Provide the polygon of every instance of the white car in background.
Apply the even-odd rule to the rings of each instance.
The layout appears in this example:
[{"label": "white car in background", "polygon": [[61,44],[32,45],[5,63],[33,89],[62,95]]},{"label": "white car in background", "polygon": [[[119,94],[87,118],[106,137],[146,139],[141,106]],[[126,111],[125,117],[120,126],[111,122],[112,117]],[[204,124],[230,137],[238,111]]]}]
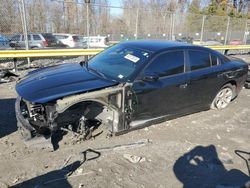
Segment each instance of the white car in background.
[{"label": "white car in background", "polygon": [[83,40],[83,36],[79,35],[70,34],[58,33],[54,33],[53,35],[65,45],[68,47],[73,48],[87,48],[87,43]]},{"label": "white car in background", "polygon": [[89,37],[83,37],[83,40],[86,41],[86,42],[89,46],[89,48],[106,48],[110,45],[108,45],[109,41],[108,37],[104,36],[91,36]]}]

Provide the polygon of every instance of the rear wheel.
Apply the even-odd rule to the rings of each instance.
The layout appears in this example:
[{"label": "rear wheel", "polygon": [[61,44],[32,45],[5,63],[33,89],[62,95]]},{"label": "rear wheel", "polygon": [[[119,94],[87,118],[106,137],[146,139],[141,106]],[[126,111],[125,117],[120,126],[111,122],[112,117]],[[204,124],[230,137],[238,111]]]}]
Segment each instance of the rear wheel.
[{"label": "rear wheel", "polygon": [[234,94],[234,87],[230,84],[226,84],[226,85],[222,87],[220,91],[218,92],[211,105],[211,109],[223,109],[227,107],[233,98]]}]

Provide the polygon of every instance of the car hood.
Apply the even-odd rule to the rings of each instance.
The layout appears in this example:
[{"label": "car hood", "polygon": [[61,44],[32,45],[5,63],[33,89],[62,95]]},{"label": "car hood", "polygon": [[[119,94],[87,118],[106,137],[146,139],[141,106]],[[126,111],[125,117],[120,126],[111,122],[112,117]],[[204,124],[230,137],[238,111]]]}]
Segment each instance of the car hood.
[{"label": "car hood", "polygon": [[93,73],[89,72],[85,67],[83,67],[79,64],[73,63],[75,64],[64,64],[40,69],[33,71],[28,74],[22,79],[17,83],[16,88],[17,93],[23,98],[28,101],[36,103],[44,103],[66,96],[74,94],[79,93],[95,90],[116,85],[118,82],[113,81],[102,78]]}]

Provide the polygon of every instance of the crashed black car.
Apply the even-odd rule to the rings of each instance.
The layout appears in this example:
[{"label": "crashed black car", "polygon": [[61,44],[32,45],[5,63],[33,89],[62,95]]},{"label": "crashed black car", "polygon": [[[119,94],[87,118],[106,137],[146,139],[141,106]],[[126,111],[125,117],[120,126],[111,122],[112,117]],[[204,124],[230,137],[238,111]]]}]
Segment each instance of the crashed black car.
[{"label": "crashed black car", "polygon": [[118,44],[100,53],[88,61],[77,64],[65,64],[44,68],[31,72],[19,81],[16,86],[16,90],[19,96],[16,101],[16,114],[19,129],[26,140],[30,139],[38,135],[52,135],[56,130],[67,129],[82,135],[84,139],[91,138],[94,131],[102,127],[112,136],[168,119],[207,109],[223,109],[238,95],[246,80],[248,67],[244,61],[236,59],[230,59],[220,53],[204,47],[175,42],[151,41],[140,41],[131,41]]}]

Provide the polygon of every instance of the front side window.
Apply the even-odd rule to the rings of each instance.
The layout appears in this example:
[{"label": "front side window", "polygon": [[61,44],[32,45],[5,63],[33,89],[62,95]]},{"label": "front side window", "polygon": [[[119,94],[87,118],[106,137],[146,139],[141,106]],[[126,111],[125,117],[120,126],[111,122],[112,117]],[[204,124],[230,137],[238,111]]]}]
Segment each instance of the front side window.
[{"label": "front side window", "polygon": [[138,49],[131,46],[121,45],[123,44],[117,44],[100,53],[91,59],[89,60],[88,64],[89,70],[93,69],[105,75],[106,76],[119,81],[129,80],[132,75],[142,66],[152,53],[142,49]]},{"label": "front side window", "polygon": [[194,70],[202,69],[203,68],[210,67],[210,56],[208,52],[202,51],[191,51],[191,50],[187,52],[189,53],[190,67],[191,71]]},{"label": "front side window", "polygon": [[20,35],[15,35],[14,38],[13,36],[11,40],[14,41],[19,41],[20,39]]},{"label": "front side window", "polygon": [[172,75],[182,73],[184,72],[184,52],[182,51],[170,51],[172,52],[167,52],[156,57],[151,64],[147,67],[145,72],[149,73],[153,73],[158,75],[160,77]]}]

